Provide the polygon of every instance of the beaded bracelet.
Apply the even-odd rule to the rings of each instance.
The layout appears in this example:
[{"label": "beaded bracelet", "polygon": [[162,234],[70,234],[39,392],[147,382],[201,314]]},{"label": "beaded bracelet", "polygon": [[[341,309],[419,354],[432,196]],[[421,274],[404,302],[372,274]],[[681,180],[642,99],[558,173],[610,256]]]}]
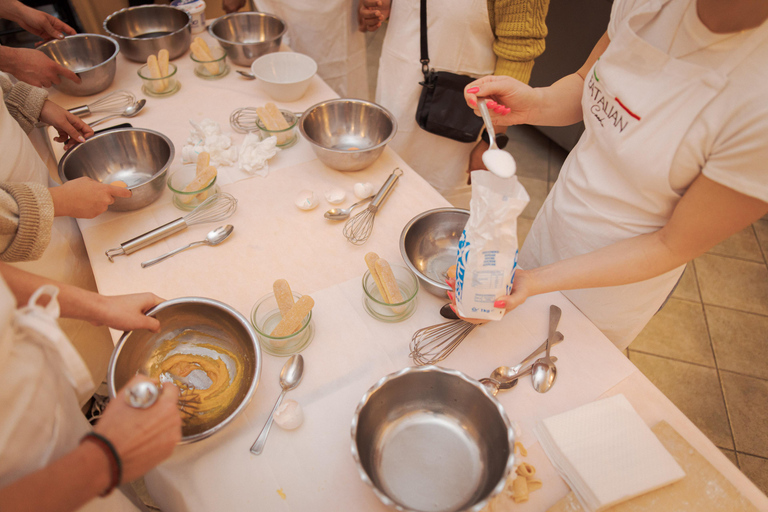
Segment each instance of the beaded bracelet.
[{"label": "beaded bracelet", "polygon": [[103,450],[109,460],[111,479],[109,487],[99,496],[105,497],[110,494],[114,488],[121,484],[122,476],[122,462],[113,444],[105,437],[95,432],[89,432],[80,441],[81,444],[87,440],[92,441]]}]

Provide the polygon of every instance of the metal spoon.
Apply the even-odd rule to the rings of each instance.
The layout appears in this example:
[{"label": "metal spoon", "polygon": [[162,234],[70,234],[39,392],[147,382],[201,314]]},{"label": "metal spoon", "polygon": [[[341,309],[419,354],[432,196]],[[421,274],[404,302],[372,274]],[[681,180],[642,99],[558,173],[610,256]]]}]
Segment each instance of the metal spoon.
[{"label": "metal spoon", "polygon": [[[533,364],[523,370],[512,379],[504,381],[500,381],[493,377],[480,379],[479,382],[484,385],[489,392],[494,396],[501,390],[511,389],[517,385],[520,377],[527,375],[532,372]],[[557,362],[557,357],[552,357],[553,362]]]},{"label": "metal spoon", "polygon": [[447,303],[441,307],[439,311],[440,315],[447,319],[455,320],[459,319],[458,315],[451,309],[451,303]]},{"label": "metal spoon", "polygon": [[250,80],[255,80],[256,78],[256,76],[250,73],[240,70],[236,70],[240,75]]},{"label": "metal spoon", "polygon": [[353,204],[349,207],[345,209],[341,208],[333,208],[329,210],[324,213],[324,217],[329,220],[338,221],[344,220],[348,218],[354,208],[368,201],[372,200],[374,196],[373,195],[369,197],[357,202]]},{"label": "metal spoon", "polygon": [[487,104],[487,100],[483,100],[478,103],[490,142],[489,149],[484,152],[482,156],[483,162],[488,170],[501,177],[506,178],[510,177],[516,173],[516,164],[514,159],[511,154],[498,148],[495,138],[495,133],[488,109]]},{"label": "metal spoon", "polygon": [[276,411],[280,405],[286,392],[298,386],[301,381],[303,374],[304,363],[303,356],[299,354],[295,354],[289,358],[283,367],[280,373],[280,383],[282,390],[264,427],[250,450],[253,454],[258,455],[262,452],[268,436],[274,417]]},{"label": "metal spoon", "polygon": [[540,393],[545,393],[551,388],[555,381],[557,373],[553,360],[550,356],[550,350],[561,315],[561,309],[554,305],[550,305],[549,335],[547,343],[546,352],[544,357],[536,360],[532,366],[532,383],[535,390]]},{"label": "metal spoon", "polygon": [[207,245],[214,246],[219,244],[228,238],[233,231],[234,227],[230,224],[225,226],[221,226],[209,232],[206,236],[206,240],[197,241],[171,251],[153,259],[141,263],[141,267],[144,268],[151,266],[185,250],[200,245]]},{"label": "metal spoon", "polygon": [[144,107],[146,103],[146,99],[142,99],[137,102],[125,108],[125,110],[121,113],[108,115],[89,124],[91,127],[95,126],[107,120],[118,117],[125,117],[130,118],[136,116]]},{"label": "metal spoon", "polygon": [[[512,367],[502,366],[497,367],[491,374],[491,378],[503,382],[512,379],[517,378],[520,368],[533,358],[546,350],[548,339],[538,347],[517,365]],[[552,341],[552,345],[560,343],[565,338],[558,330],[555,335]]]}]

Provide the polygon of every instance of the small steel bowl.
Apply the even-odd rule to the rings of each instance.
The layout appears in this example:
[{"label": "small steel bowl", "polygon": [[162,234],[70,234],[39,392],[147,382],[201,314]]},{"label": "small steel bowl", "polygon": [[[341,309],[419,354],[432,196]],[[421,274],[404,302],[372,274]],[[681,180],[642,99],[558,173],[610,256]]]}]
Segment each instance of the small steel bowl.
[{"label": "small steel bowl", "polygon": [[58,165],[58,175],[63,183],[85,176],[104,183],[123,181],[132,192],[132,196],[128,198],[115,198],[115,202],[108,208],[113,211],[126,211],[139,209],[150,204],[160,197],[165,187],[165,176],[175,154],[175,149],[170,139],[166,136],[153,130],[138,128],[121,128],[103,132],[92,137],[84,143],[75,146],[65,153]]},{"label": "small steel bowl", "polygon": [[422,213],[410,220],[403,230],[400,237],[400,252],[407,266],[418,276],[426,290],[439,297],[446,297],[446,292],[452,290],[446,283],[447,271],[450,267],[456,264],[458,252],[458,244],[465,225],[469,217],[469,211],[462,209],[446,207],[429,210]]},{"label": "small steel bowl", "polygon": [[397,133],[397,123],[395,117],[386,109],[375,103],[358,99],[335,99],[321,102],[307,109],[300,119],[299,127],[304,138],[309,141],[318,159],[333,169],[341,171],[358,171],[370,166],[381,154],[386,146]]},{"label": "small steel bowl", "polygon": [[167,49],[171,60],[183,55],[189,48],[191,40],[191,15],[185,11],[172,6],[160,5],[144,5],[122,9],[108,16],[103,23],[104,30],[119,43],[122,54],[130,60],[138,62],[145,62],[150,55],[156,54],[162,49]]},{"label": "small steel bowl", "polygon": [[117,42],[112,38],[97,34],[81,34],[64,37],[64,39],[54,39],[41,45],[37,48],[60,65],[76,73],[82,79],[79,85],[68,78],[62,78],[61,83],[52,86],[63,93],[75,96],[86,96],[98,93],[108,88],[114,80],[119,46]]},{"label": "small steel bowl", "polygon": [[[262,361],[262,354],[255,333],[246,318],[230,306],[212,299],[197,297],[184,297],[166,301],[149,310],[147,314],[158,319],[161,325],[159,334],[144,330],[125,332],[120,338],[108,364],[107,383],[110,395],[113,399],[119,390],[137,373],[149,375],[153,364],[164,355],[158,351],[165,341],[176,338],[183,332],[188,331],[177,340],[178,344],[166,355],[179,352],[207,354],[217,353],[209,347],[220,347],[235,355],[242,367],[243,377],[233,401],[205,423],[191,427],[183,426],[181,444],[187,444],[207,438],[222,429],[244,410],[254,395],[259,381]],[[218,357],[226,363],[234,363],[225,357]]]},{"label": "small steel bowl", "polygon": [[458,371],[432,366],[407,368],[384,377],[363,396],[353,416],[351,432],[351,449],[361,478],[384,504],[399,511],[421,511],[432,510],[446,512],[465,510],[475,512],[481,510],[493,496],[502,491],[514,462],[514,431],[503,407],[480,383]]},{"label": "small steel bowl", "polygon": [[282,39],[287,30],[287,23],[275,15],[259,12],[238,12],[225,15],[216,19],[209,25],[208,30],[211,36],[226,50],[227,56],[234,64],[241,66],[249,66],[259,57],[268,53],[277,52],[280,47]]}]

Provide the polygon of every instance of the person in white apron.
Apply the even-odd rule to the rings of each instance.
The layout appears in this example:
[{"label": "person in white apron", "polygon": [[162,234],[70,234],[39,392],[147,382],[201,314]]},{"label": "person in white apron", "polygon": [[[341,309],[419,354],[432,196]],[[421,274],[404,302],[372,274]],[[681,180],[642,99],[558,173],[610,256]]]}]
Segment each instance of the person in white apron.
[{"label": "person in white apron", "polygon": [[[254,4],[259,11],[276,15],[285,21],[288,27],[286,43],[296,52],[310,56],[318,64],[318,74],[340,97],[353,98],[368,98],[368,86],[365,36],[357,31],[357,6],[355,0],[254,0]],[[222,6],[226,13],[236,12],[246,4],[245,0],[223,0]]]},{"label": "person in white apron", "polygon": [[[123,390],[106,409],[94,431],[113,445],[118,455],[112,462],[104,447],[87,435],[93,430],[79,409],[76,393],[92,388],[90,372],[58,326],[59,306],[57,296],[61,296],[64,311],[102,311],[92,306],[96,295],[64,285],[60,289],[52,284],[45,284],[32,293],[25,308],[16,309],[17,298],[26,298],[34,285],[48,281],[0,263],[0,393],[0,454],[0,500],[3,510],[50,510],[54,510],[109,511],[117,512],[145,510],[141,503],[119,491],[110,493],[102,499],[96,496],[120,483],[134,480],[169,456],[181,436],[181,419],[177,407],[178,390],[172,388],[161,392],[153,406],[139,410],[128,405]],[[89,316],[90,320],[130,329],[153,326],[141,311],[158,300],[149,293],[115,298],[114,317],[98,313]],[[115,471],[118,459],[121,463],[122,478]]]},{"label": "person in white apron", "polygon": [[468,85],[465,95],[470,106],[486,96],[511,109],[507,115],[493,115],[496,124],[566,125],[584,119],[586,131],[565,162],[555,186],[542,207],[521,250],[513,294],[497,300],[497,307],[513,308],[530,295],[560,290],[622,350],[629,344],[662,305],[683,272],[685,263],[768,213],[768,92],[763,79],[768,73],[768,4],[758,1],[726,6],[706,0],[623,0],[614,2],[609,28],[582,69],[549,87],[535,90],[510,79],[487,77]]}]

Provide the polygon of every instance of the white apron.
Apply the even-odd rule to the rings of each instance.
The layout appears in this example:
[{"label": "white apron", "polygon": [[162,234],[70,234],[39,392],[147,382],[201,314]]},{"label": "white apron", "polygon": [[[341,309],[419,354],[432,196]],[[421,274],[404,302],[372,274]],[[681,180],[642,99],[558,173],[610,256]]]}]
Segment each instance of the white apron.
[{"label": "white apron", "polygon": [[[31,298],[27,307],[15,311],[15,301],[4,281],[0,278],[0,408],[3,412],[0,418],[0,488],[32,472],[38,470],[76,448],[82,436],[91,429],[79,408],[75,390],[83,392],[93,386],[89,371],[56,322],[59,312],[56,287],[48,285],[40,288]],[[121,492],[113,492],[109,497],[90,501],[81,511],[139,511]],[[41,295],[49,295],[53,297],[45,307],[35,305]]]},{"label": "white apron", "polygon": [[[586,77],[582,101],[586,131],[562,167],[560,176],[539,213],[520,253],[521,268],[534,268],[595,250],[627,238],[656,231],[666,224],[681,196],[671,188],[669,177],[673,159],[689,128],[700,112],[726,86],[728,74],[767,36],[768,24],[764,23],[717,69],[706,68],[673,58],[640,38],[636,32],[671,0],[655,0],[631,13],[621,24],[609,46]],[[621,349],[629,345],[664,302],[684,270],[684,266],[645,281],[622,286],[565,291],[566,296]]]},{"label": "white apron", "polygon": [[[394,0],[381,55],[375,101],[389,110],[397,119],[398,131],[390,146],[415,170],[440,192],[446,192],[457,187],[466,185],[469,154],[476,143],[462,143],[424,131],[416,124],[415,115],[422,88],[418,83],[424,80],[420,62],[420,0]],[[486,0],[433,0],[428,2],[427,17],[430,67],[440,71],[446,71],[478,77],[494,73],[496,59],[492,47],[494,39],[490,26]],[[458,104],[456,108],[469,108]]]},{"label": "white apron", "polygon": [[352,0],[255,0],[259,11],[273,14],[285,20],[288,26],[288,42],[294,51],[305,54],[313,58],[318,63],[318,73],[329,86],[342,97],[359,98],[367,98],[369,93],[368,88],[365,34],[357,30],[357,2]]},{"label": "white apron", "polygon": [[[74,285],[96,292],[96,285],[81,234],[75,219],[67,217],[56,217],[53,223],[50,243],[39,260],[12,264],[17,267],[29,272],[65,283]],[[4,102],[0,101],[0,180],[7,182],[33,182],[49,187],[49,177],[48,170],[34,148],[28,137],[7,110]],[[69,319],[61,319],[60,324],[72,342],[83,356],[97,386],[105,377],[109,358],[114,346],[107,328],[94,326],[88,322]],[[82,401],[90,397],[95,388],[79,398]]]}]

